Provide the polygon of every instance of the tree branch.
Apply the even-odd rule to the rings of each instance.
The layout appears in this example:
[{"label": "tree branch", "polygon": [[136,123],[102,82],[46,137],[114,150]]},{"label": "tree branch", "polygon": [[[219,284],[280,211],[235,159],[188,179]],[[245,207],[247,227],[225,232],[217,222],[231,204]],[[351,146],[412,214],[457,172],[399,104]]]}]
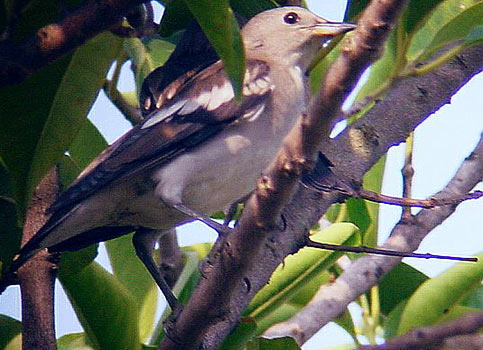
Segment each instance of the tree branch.
[{"label": "tree branch", "polygon": [[[298,313],[288,321],[278,324],[269,329],[265,334],[268,337],[290,336],[296,339],[298,344],[302,344],[321,328],[345,310],[348,304],[377,283],[389,271],[400,262],[401,258],[377,256],[372,255],[363,257],[353,262],[333,284],[322,287],[310,302]],[[408,221],[403,218],[393,229],[389,238],[381,248],[405,252],[410,252],[415,250],[426,235],[439,225],[455,211],[457,204],[453,205],[422,210]],[[455,175],[443,190],[436,194],[434,198],[443,198],[449,195],[466,193],[482,180],[483,168],[483,133],[480,141],[471,155],[464,161]]]},{"label": "tree branch", "polygon": [[[296,252],[304,243],[306,231],[315,224],[331,204],[343,200],[344,196],[334,193],[320,195],[299,185],[299,189],[288,206],[282,211],[284,230],[273,231],[261,237],[255,232],[246,236],[249,244],[256,240],[262,241],[257,252],[251,252],[249,260],[245,260],[245,265],[239,264],[240,260],[228,255],[222,248],[232,248],[231,241],[218,241],[205,266],[204,277],[183,313],[190,316],[193,327],[187,322],[179,328],[183,335],[193,330],[193,336],[188,334],[186,339],[190,342],[204,337],[209,348],[226,336],[227,330],[238,322],[240,314],[256,292],[266,284],[272,272],[283,260],[286,255]],[[390,147],[404,141],[414,128],[443,105],[449,102],[451,97],[472,77],[483,69],[483,45],[469,49],[432,73],[425,76],[411,77],[399,81],[383,100],[335,139],[326,139],[321,148],[332,163],[337,173],[343,174],[356,183],[361,183],[364,175]],[[177,347],[165,340],[161,348],[168,349]],[[238,278],[230,277],[231,269],[239,269]],[[210,304],[200,291],[210,295],[215,299]],[[217,299],[221,293],[228,293],[227,299]],[[430,210],[446,210],[444,206]],[[178,320],[175,324],[176,330],[181,324]],[[242,254],[235,250],[235,257]]]},{"label": "tree branch", "polygon": [[[21,267],[17,273],[21,289],[22,311],[22,349],[27,350],[49,350],[56,349],[56,344],[54,322],[54,287],[57,265],[52,255],[45,250],[36,255]],[[46,209],[54,202],[59,192],[59,185],[58,170],[54,167],[41,181],[33,193],[26,215],[22,244],[26,243],[45,223],[48,218],[45,214]]]},{"label": "tree branch", "polygon": [[[363,71],[379,57],[382,46],[406,1],[385,0],[387,1],[373,1],[362,16],[352,41],[347,44],[339,58],[330,69],[318,97],[310,105],[309,114],[301,117],[284,142],[284,146],[263,176],[259,179],[255,193],[248,201],[243,214],[234,232],[226,239],[219,239],[208,259],[202,280],[193,294],[185,309],[170,326],[170,330],[175,333],[177,339],[183,339],[183,349],[199,348],[199,343],[204,348],[212,349],[217,347],[237,323],[244,308],[250,299],[246,298],[260,288],[252,289],[253,281],[246,277],[262,247],[266,246],[274,230],[285,226],[280,221],[281,210],[294,194],[301,174],[312,167],[322,139],[328,137],[333,117],[337,115],[344,100],[355,85]],[[169,338],[164,339],[161,349],[174,349],[180,346]],[[279,263],[284,255],[276,257]],[[295,249],[301,248],[301,241]],[[266,275],[264,283],[269,279]],[[240,293],[245,296],[240,299]]]},{"label": "tree branch", "polygon": [[19,83],[42,67],[52,62],[81,45],[87,40],[122,20],[123,16],[133,7],[147,0],[104,0],[102,1],[87,1],[84,6],[69,15],[57,24],[51,24],[39,29],[29,40],[19,43],[7,39],[0,41],[0,87]]},{"label": "tree branch", "polygon": [[[376,345],[364,345],[359,347],[359,350],[417,350],[423,347],[427,348],[428,346],[432,349],[436,349],[448,339],[458,336],[473,334],[483,327],[483,312],[475,313],[471,312],[455,320],[438,326],[415,329],[402,336],[391,339],[384,344]],[[452,348],[463,350],[468,348],[460,346]]]}]

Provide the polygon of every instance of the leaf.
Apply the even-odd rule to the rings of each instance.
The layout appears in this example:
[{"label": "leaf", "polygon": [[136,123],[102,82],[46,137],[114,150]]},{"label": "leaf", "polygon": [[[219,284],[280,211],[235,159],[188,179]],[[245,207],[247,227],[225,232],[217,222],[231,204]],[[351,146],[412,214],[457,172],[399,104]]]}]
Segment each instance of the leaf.
[{"label": "leaf", "polygon": [[411,0],[404,14],[402,23],[404,27],[406,33],[410,33],[419,27],[425,18],[438,4],[442,2],[442,0]]},{"label": "leaf", "polygon": [[459,14],[471,6],[481,1],[479,0],[445,0],[438,5],[426,18],[425,20],[421,22],[421,25],[417,31],[413,33],[412,39],[408,50],[407,55],[409,61],[415,61],[424,52],[435,36],[442,28],[453,20]]},{"label": "leaf", "polygon": [[[29,196],[40,179],[62,156],[76,135],[94,100],[114,57],[119,51],[121,40],[108,33],[102,33],[76,50],[72,55],[64,57],[52,64],[45,67],[21,84],[0,90],[0,155],[4,161],[11,178],[20,215],[23,216]],[[26,98],[30,103],[24,103]]]},{"label": "leaf", "polygon": [[22,323],[19,321],[5,315],[0,314],[0,349],[11,350],[21,350],[21,341]]},{"label": "leaf", "polygon": [[470,44],[476,41],[482,40],[483,34],[482,35],[483,13],[483,1],[466,9],[455,17],[438,31],[432,41],[425,50],[425,57],[435,52],[449,44],[458,41],[466,41],[466,44]]},{"label": "leaf", "polygon": [[[396,31],[393,30],[385,44],[383,56],[371,66],[369,77],[358,93],[355,99],[355,103],[371,95],[377,95],[381,87],[388,83],[394,73],[394,64],[398,56],[398,51],[396,35]],[[356,118],[352,117],[350,122],[353,122]],[[382,96],[375,96],[380,98]]]},{"label": "leaf", "polygon": [[[343,254],[339,252],[332,252],[311,248],[304,248],[294,255],[289,256],[285,259],[284,263],[279,266],[272,275],[269,283],[256,294],[244,314],[256,320],[265,317],[280,305],[294,296],[301,288],[312,280],[316,276],[336,261]],[[353,244],[358,238],[358,231],[357,227],[349,223],[340,223],[332,225],[318,233],[311,236],[313,240],[335,244]]]},{"label": "leaf", "polygon": [[87,338],[85,333],[71,333],[73,334],[68,334],[61,337],[57,342],[57,350],[95,350],[90,344]]},{"label": "leaf", "polygon": [[80,170],[82,170],[90,164],[93,159],[105,149],[107,148],[108,144],[105,139],[94,124],[90,120],[86,119],[83,123],[77,135],[69,147],[68,152]]},{"label": "leaf", "polygon": [[295,304],[289,302],[282,304],[265,317],[258,320],[257,323],[257,330],[256,335],[262,335],[267,329],[276,324],[287,320],[294,316],[302,307]]},{"label": "leaf", "polygon": [[344,17],[344,21],[352,20],[356,20],[361,12],[366,8],[370,1],[371,0],[349,0],[347,4],[347,5]]},{"label": "leaf", "polygon": [[[378,161],[364,176],[363,181],[363,187],[368,190],[378,193],[381,191],[385,165],[386,163],[386,156],[382,156]],[[378,223],[379,209],[379,204],[374,202],[365,201],[369,215],[370,219],[370,223],[363,235],[363,245],[376,246],[377,244]]]},{"label": "leaf", "polygon": [[461,302],[461,305],[465,306],[479,309],[483,309],[483,285],[480,285]]},{"label": "leaf", "polygon": [[140,92],[143,81],[153,70],[164,64],[174,49],[174,45],[168,41],[164,40],[157,36],[154,36],[143,39],[133,38],[125,40],[124,47],[131,58],[135,69],[136,83],[136,91]]},{"label": "leaf", "polygon": [[255,336],[257,329],[257,325],[252,319],[248,318],[249,319],[242,319],[240,323],[230,335],[225,339],[220,347],[220,350],[235,350],[244,349],[247,342],[251,340]]},{"label": "leaf", "polygon": [[28,190],[32,191],[40,179],[64,153],[83,124],[90,108],[104,82],[105,77],[112,62],[120,51],[122,43],[121,39],[107,32],[103,32],[92,39],[76,50],[59,86],[36,147],[29,175]]},{"label": "leaf", "polygon": [[232,83],[236,96],[241,96],[241,92],[245,71],[245,64],[244,47],[238,25],[228,0],[186,0],[184,1],[210,41],[217,54],[223,62],[224,68]]},{"label": "leaf", "polygon": [[420,271],[405,263],[400,263],[385,276],[381,280],[378,285],[379,287],[380,309],[383,315],[387,315],[402,301],[410,297],[422,283],[429,279],[428,277]]},{"label": "leaf", "polygon": [[357,198],[350,198],[346,201],[347,221],[352,223],[356,225],[359,229],[362,235],[364,234],[366,230],[370,227],[371,222],[371,218],[366,203],[363,199]]},{"label": "leaf", "polygon": [[247,344],[247,350],[299,350],[301,349],[293,338],[287,337],[270,339],[264,338],[258,338],[252,341]]},{"label": "leaf", "polygon": [[153,329],[157,304],[157,296],[158,288],[148,271],[136,254],[132,244],[132,234],[128,234],[112,240],[106,241],[105,245],[114,274],[127,290],[133,297],[137,305],[139,318],[139,333],[141,341],[146,341]]},{"label": "leaf", "polygon": [[69,274],[59,271],[59,279],[86,333],[94,348],[106,350],[129,349],[141,349],[138,332],[138,316],[136,303],[134,299],[120,282],[97,263],[93,262],[76,274]]},{"label": "leaf", "polygon": [[[176,32],[185,29],[193,18],[192,14],[189,10],[184,0],[172,0],[167,3],[162,19],[161,19],[159,32],[161,36],[166,37],[170,36]],[[231,0],[230,3],[235,13],[244,17],[244,18],[248,19],[261,12],[278,6],[277,1],[267,0]]]},{"label": "leaf", "polygon": [[407,299],[402,301],[394,307],[388,315],[389,316],[385,319],[384,326],[384,337],[386,340],[391,338],[397,336],[397,332],[400,322],[401,316],[403,312],[408,300]]},{"label": "leaf", "polygon": [[15,203],[10,184],[10,179],[0,159],[0,243],[0,262],[7,262],[11,261],[20,248],[20,246],[22,231],[19,225]]},{"label": "leaf", "polygon": [[403,311],[397,333],[399,335],[404,334],[412,329],[431,325],[437,322],[452,307],[460,301],[473,289],[479,286],[483,278],[483,254],[480,254],[478,263],[459,263],[444,272],[438,276],[423,283],[409,299]]}]

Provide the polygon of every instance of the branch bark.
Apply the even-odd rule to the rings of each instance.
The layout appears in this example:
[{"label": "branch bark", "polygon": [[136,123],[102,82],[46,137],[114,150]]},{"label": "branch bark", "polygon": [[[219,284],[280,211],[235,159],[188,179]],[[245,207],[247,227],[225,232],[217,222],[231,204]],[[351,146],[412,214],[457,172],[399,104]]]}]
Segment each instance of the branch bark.
[{"label": "branch bark", "polygon": [[0,87],[20,83],[30,75],[42,67],[52,62],[81,45],[87,40],[122,20],[123,16],[129,12],[133,7],[147,0],[104,0],[102,1],[87,1],[85,5],[69,15],[57,24],[50,24],[41,28],[29,39],[20,43],[9,40],[0,40]]},{"label": "branch bark", "polygon": [[[56,349],[56,344],[54,322],[54,287],[57,265],[53,256],[44,249],[36,255],[21,267],[17,274],[21,289],[22,311],[22,349],[27,350],[51,350]],[[59,192],[58,170],[54,167],[42,180],[34,191],[26,215],[22,244],[24,244],[44,225],[48,218],[45,214],[46,209],[54,202]]]},{"label": "branch bark", "polygon": [[[385,0],[372,2],[362,16],[352,41],[348,42],[344,48],[341,55],[329,71],[317,97],[310,105],[308,114],[301,117],[284,142],[284,146],[274,161],[259,180],[255,194],[249,199],[236,229],[227,239],[219,239],[208,259],[202,280],[193,294],[184,311],[179,314],[169,328],[178,340],[182,340],[184,349],[204,348],[209,349],[216,348],[237,323],[245,306],[254,294],[269,278],[266,272],[271,273],[286,254],[297,251],[303,244],[301,240],[285,254],[275,254],[277,263],[265,270],[263,283],[253,288],[253,282],[247,275],[254,265],[264,247],[268,245],[270,249],[276,251],[272,244],[274,232],[280,228],[285,232],[286,226],[280,220],[282,209],[294,193],[302,173],[312,168],[323,138],[328,137],[333,118],[338,114],[343,102],[357,82],[364,70],[380,56],[382,46],[406,1]],[[167,336],[161,345],[161,349],[177,349],[180,344]],[[304,229],[298,231],[305,231],[308,227],[304,225]]]},{"label": "branch bark", "polygon": [[[300,345],[304,343],[321,328],[344,311],[349,303],[378,283],[382,277],[400,262],[401,258],[381,256],[367,255],[353,262],[333,284],[322,287],[310,302],[298,313],[288,321],[276,325],[266,331],[265,336],[272,337],[292,336]],[[421,210],[417,215],[408,219],[404,217],[393,229],[389,239],[383,244],[382,248],[405,252],[415,251],[426,235],[439,225],[455,211],[457,204]],[[480,141],[472,153],[464,162],[445,188],[433,197],[437,198],[444,198],[445,196],[466,193],[482,180],[483,168],[483,133]]]},{"label": "branch bark", "polygon": [[[477,313],[469,313],[455,320],[438,326],[415,329],[404,335],[390,340],[383,344],[377,345],[364,345],[359,347],[359,350],[417,350],[423,348],[438,349],[440,345],[445,343],[447,339],[451,342],[455,342],[449,338],[476,333],[479,329],[483,328],[483,312]],[[461,344],[457,347],[452,348],[457,349],[464,350],[469,348]],[[480,336],[480,346],[483,344]]]}]

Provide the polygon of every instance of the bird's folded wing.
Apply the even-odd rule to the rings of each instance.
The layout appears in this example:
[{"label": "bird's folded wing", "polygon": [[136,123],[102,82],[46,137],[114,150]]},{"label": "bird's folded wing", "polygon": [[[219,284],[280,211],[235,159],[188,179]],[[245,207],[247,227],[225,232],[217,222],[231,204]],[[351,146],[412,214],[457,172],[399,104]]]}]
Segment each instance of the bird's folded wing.
[{"label": "bird's folded wing", "polygon": [[148,116],[145,121],[128,132],[96,158],[83,172],[71,187],[67,189],[53,205],[49,211],[67,212],[85,198],[98,191],[108,184],[140,171],[155,166],[160,166],[193,147],[208,140],[228,125],[251,118],[261,110],[269,97],[272,87],[269,77],[269,68],[264,61],[248,61],[243,91],[244,98],[241,103],[235,100],[232,86],[224,71],[220,62],[215,63],[198,74],[181,86],[174,81],[163,93],[164,104]]}]

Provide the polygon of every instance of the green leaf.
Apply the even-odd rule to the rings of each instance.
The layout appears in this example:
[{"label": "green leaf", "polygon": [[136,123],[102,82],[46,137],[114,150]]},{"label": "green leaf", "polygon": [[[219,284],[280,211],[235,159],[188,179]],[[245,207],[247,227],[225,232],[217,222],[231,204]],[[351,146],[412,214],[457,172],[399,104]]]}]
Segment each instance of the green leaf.
[{"label": "green leaf", "polygon": [[219,350],[235,350],[244,349],[246,343],[252,339],[255,335],[257,331],[257,325],[252,319],[248,318],[249,319],[243,319],[240,323],[235,329],[223,342]]},{"label": "green leaf", "polygon": [[363,199],[357,198],[350,198],[346,201],[347,221],[353,223],[358,227],[360,231],[363,236],[366,231],[370,226],[371,222],[371,218],[366,203]]},{"label": "green leaf", "polygon": [[347,308],[342,315],[334,319],[333,322],[334,322],[346,331],[352,338],[357,345],[358,343],[357,334],[353,319],[351,313],[350,313]]},{"label": "green leaf", "polygon": [[344,21],[352,21],[356,20],[360,13],[366,8],[370,1],[371,0],[349,0],[347,4],[347,5],[344,17]]},{"label": "green leaf", "polygon": [[[389,79],[394,75],[394,65],[399,54],[397,44],[396,31],[393,30],[385,44],[383,56],[374,64],[371,66],[368,80],[362,87],[358,93],[355,100],[356,102],[360,101],[366,97],[373,95],[378,95],[381,91],[381,87],[382,87],[389,83]],[[351,122],[358,118],[352,117],[350,121]],[[360,115],[355,116],[360,118]],[[380,98],[382,96],[376,96]]]},{"label": "green leaf", "polygon": [[[364,176],[363,181],[363,187],[366,189],[377,193],[381,192],[383,178],[386,161],[386,156],[382,156],[378,161]],[[363,245],[376,246],[377,244],[378,222],[379,208],[379,204],[374,202],[365,201],[369,215],[370,219],[370,223],[363,235]]]},{"label": "green leaf", "polygon": [[21,350],[21,338],[22,326],[21,322],[15,319],[9,317],[5,315],[0,314],[0,349],[11,350]]},{"label": "green leaf", "polygon": [[232,83],[236,96],[241,96],[241,91],[245,73],[245,63],[244,48],[237,21],[229,5],[229,0],[186,0],[184,1],[210,41],[213,47],[223,62],[224,68]]},{"label": "green leaf", "polygon": [[105,149],[108,147],[108,143],[99,131],[96,126],[94,126],[90,120],[86,119],[83,123],[77,135],[69,147],[68,151],[73,160],[80,170],[82,170],[90,164],[93,159]]},{"label": "green leaf", "polygon": [[[166,37],[170,36],[176,32],[185,29],[193,18],[192,14],[189,10],[184,0],[172,0],[167,3],[163,16],[161,20],[159,32],[161,36]],[[278,6],[277,2],[272,0],[231,0],[230,3],[235,13],[240,15],[247,19],[248,19],[261,12]]]},{"label": "green leaf", "polygon": [[407,54],[408,60],[413,61],[425,52],[427,47],[428,47],[435,36],[445,25],[449,24],[452,20],[466,9],[481,1],[479,0],[445,0],[438,5],[427,17],[421,24],[420,28],[413,34]]},{"label": "green leaf", "polygon": [[85,333],[71,333],[73,334],[68,334],[61,337],[57,342],[57,350],[96,350],[91,345]]},{"label": "green leaf", "polygon": [[21,84],[0,90],[0,156],[4,161],[11,178],[20,214],[23,215],[31,192],[42,176],[60,159],[79,130],[101,86],[112,61],[119,50],[122,40],[108,33],[102,33],[76,50],[72,55],[64,57],[53,64],[45,67]]},{"label": "green leaf", "polygon": [[429,15],[442,0],[411,0],[404,14],[402,23],[406,32],[406,33],[410,33],[419,27],[425,18],[425,17]]},{"label": "green leaf", "polygon": [[290,300],[290,303],[301,307],[305,306],[313,297],[320,287],[321,286],[330,282],[331,276],[328,271],[323,271],[323,272],[314,277],[303,286],[300,289]]},{"label": "green leaf", "polygon": [[408,302],[403,311],[397,333],[400,335],[405,333],[414,328],[432,325],[437,322],[452,307],[464,298],[473,289],[479,286],[483,278],[483,254],[480,254],[478,263],[467,263],[463,262],[457,264],[440,275],[423,283],[413,295],[409,298]]},{"label": "green leaf", "polygon": [[17,206],[19,220],[23,221],[23,216],[27,206],[27,180],[29,176],[30,166],[33,160],[33,156],[45,122],[48,115],[58,87],[70,61],[71,56],[66,56],[52,64],[44,67],[21,84],[0,88],[0,156],[10,177],[13,195]]},{"label": "green leaf", "polygon": [[247,344],[247,350],[299,350],[301,349],[293,338],[287,337],[271,339],[262,338],[258,338],[252,341]]},{"label": "green leaf", "polygon": [[483,285],[480,285],[461,302],[461,305],[465,306],[479,309],[483,309]]},{"label": "green leaf", "polygon": [[428,279],[426,275],[411,266],[404,263],[400,263],[387,274],[379,283],[379,287],[380,309],[383,315],[387,315],[402,301],[408,298],[416,291],[418,287]]},{"label": "green leaf", "polygon": [[11,261],[20,248],[20,245],[22,233],[18,220],[16,207],[10,184],[10,179],[0,159],[0,243],[0,262],[7,262]]},{"label": "green leaf", "polygon": [[122,43],[121,39],[107,32],[98,35],[76,50],[59,86],[36,146],[30,170],[27,189],[31,192],[41,178],[65,152],[84,122],[90,108],[104,82],[105,77],[112,62],[119,52]]},{"label": "green leaf", "polygon": [[438,31],[432,41],[426,49],[425,55],[426,57],[451,43],[458,41],[464,42],[469,45],[476,41],[481,41],[483,38],[483,2],[466,9],[455,17]]},{"label": "green leaf", "polygon": [[295,304],[289,302],[282,304],[265,317],[257,321],[257,335],[261,335],[269,328],[275,324],[286,321],[295,315],[302,307]]},{"label": "green leaf", "polygon": [[89,265],[94,261],[98,254],[98,244],[94,244],[74,252],[70,251],[63,252],[60,259],[59,268],[59,273],[63,275],[69,275],[74,276]]},{"label": "green leaf", "polygon": [[400,323],[401,317],[408,300],[402,300],[402,301],[394,307],[392,309],[388,316],[385,320],[384,325],[384,337],[386,340],[398,335],[398,328]]},{"label": "green leaf", "polygon": [[157,36],[141,39],[135,38],[125,39],[124,47],[131,58],[135,68],[136,84],[136,89],[138,93],[141,91],[141,87],[144,80],[153,70],[164,64],[174,49],[174,45],[168,41],[164,40]]},{"label": "green leaf", "polygon": [[129,292],[133,297],[137,304],[139,319],[139,333],[141,341],[147,341],[153,329],[157,304],[157,296],[158,288],[148,271],[136,254],[132,244],[132,234],[128,234],[112,240],[106,241],[105,245],[114,274]]},{"label": "green leaf", "polygon": [[[294,296],[299,290],[336,261],[343,254],[340,252],[331,252],[323,250],[311,248],[304,248],[294,255],[289,256],[285,259],[284,263],[279,266],[272,275],[269,283],[257,293],[249,305],[245,313],[248,317],[252,317],[257,321],[261,318],[265,317],[280,305]],[[318,233],[311,236],[311,239],[318,241],[335,244],[353,244],[357,241],[358,235],[358,231],[357,227],[349,223],[340,223],[332,225]]]},{"label": "green leaf", "polygon": [[117,278],[106,271],[98,263],[94,262],[75,274],[69,274],[59,271],[59,279],[86,333],[94,348],[106,350],[131,349],[141,349],[138,332],[138,315],[136,303],[134,299]]}]

